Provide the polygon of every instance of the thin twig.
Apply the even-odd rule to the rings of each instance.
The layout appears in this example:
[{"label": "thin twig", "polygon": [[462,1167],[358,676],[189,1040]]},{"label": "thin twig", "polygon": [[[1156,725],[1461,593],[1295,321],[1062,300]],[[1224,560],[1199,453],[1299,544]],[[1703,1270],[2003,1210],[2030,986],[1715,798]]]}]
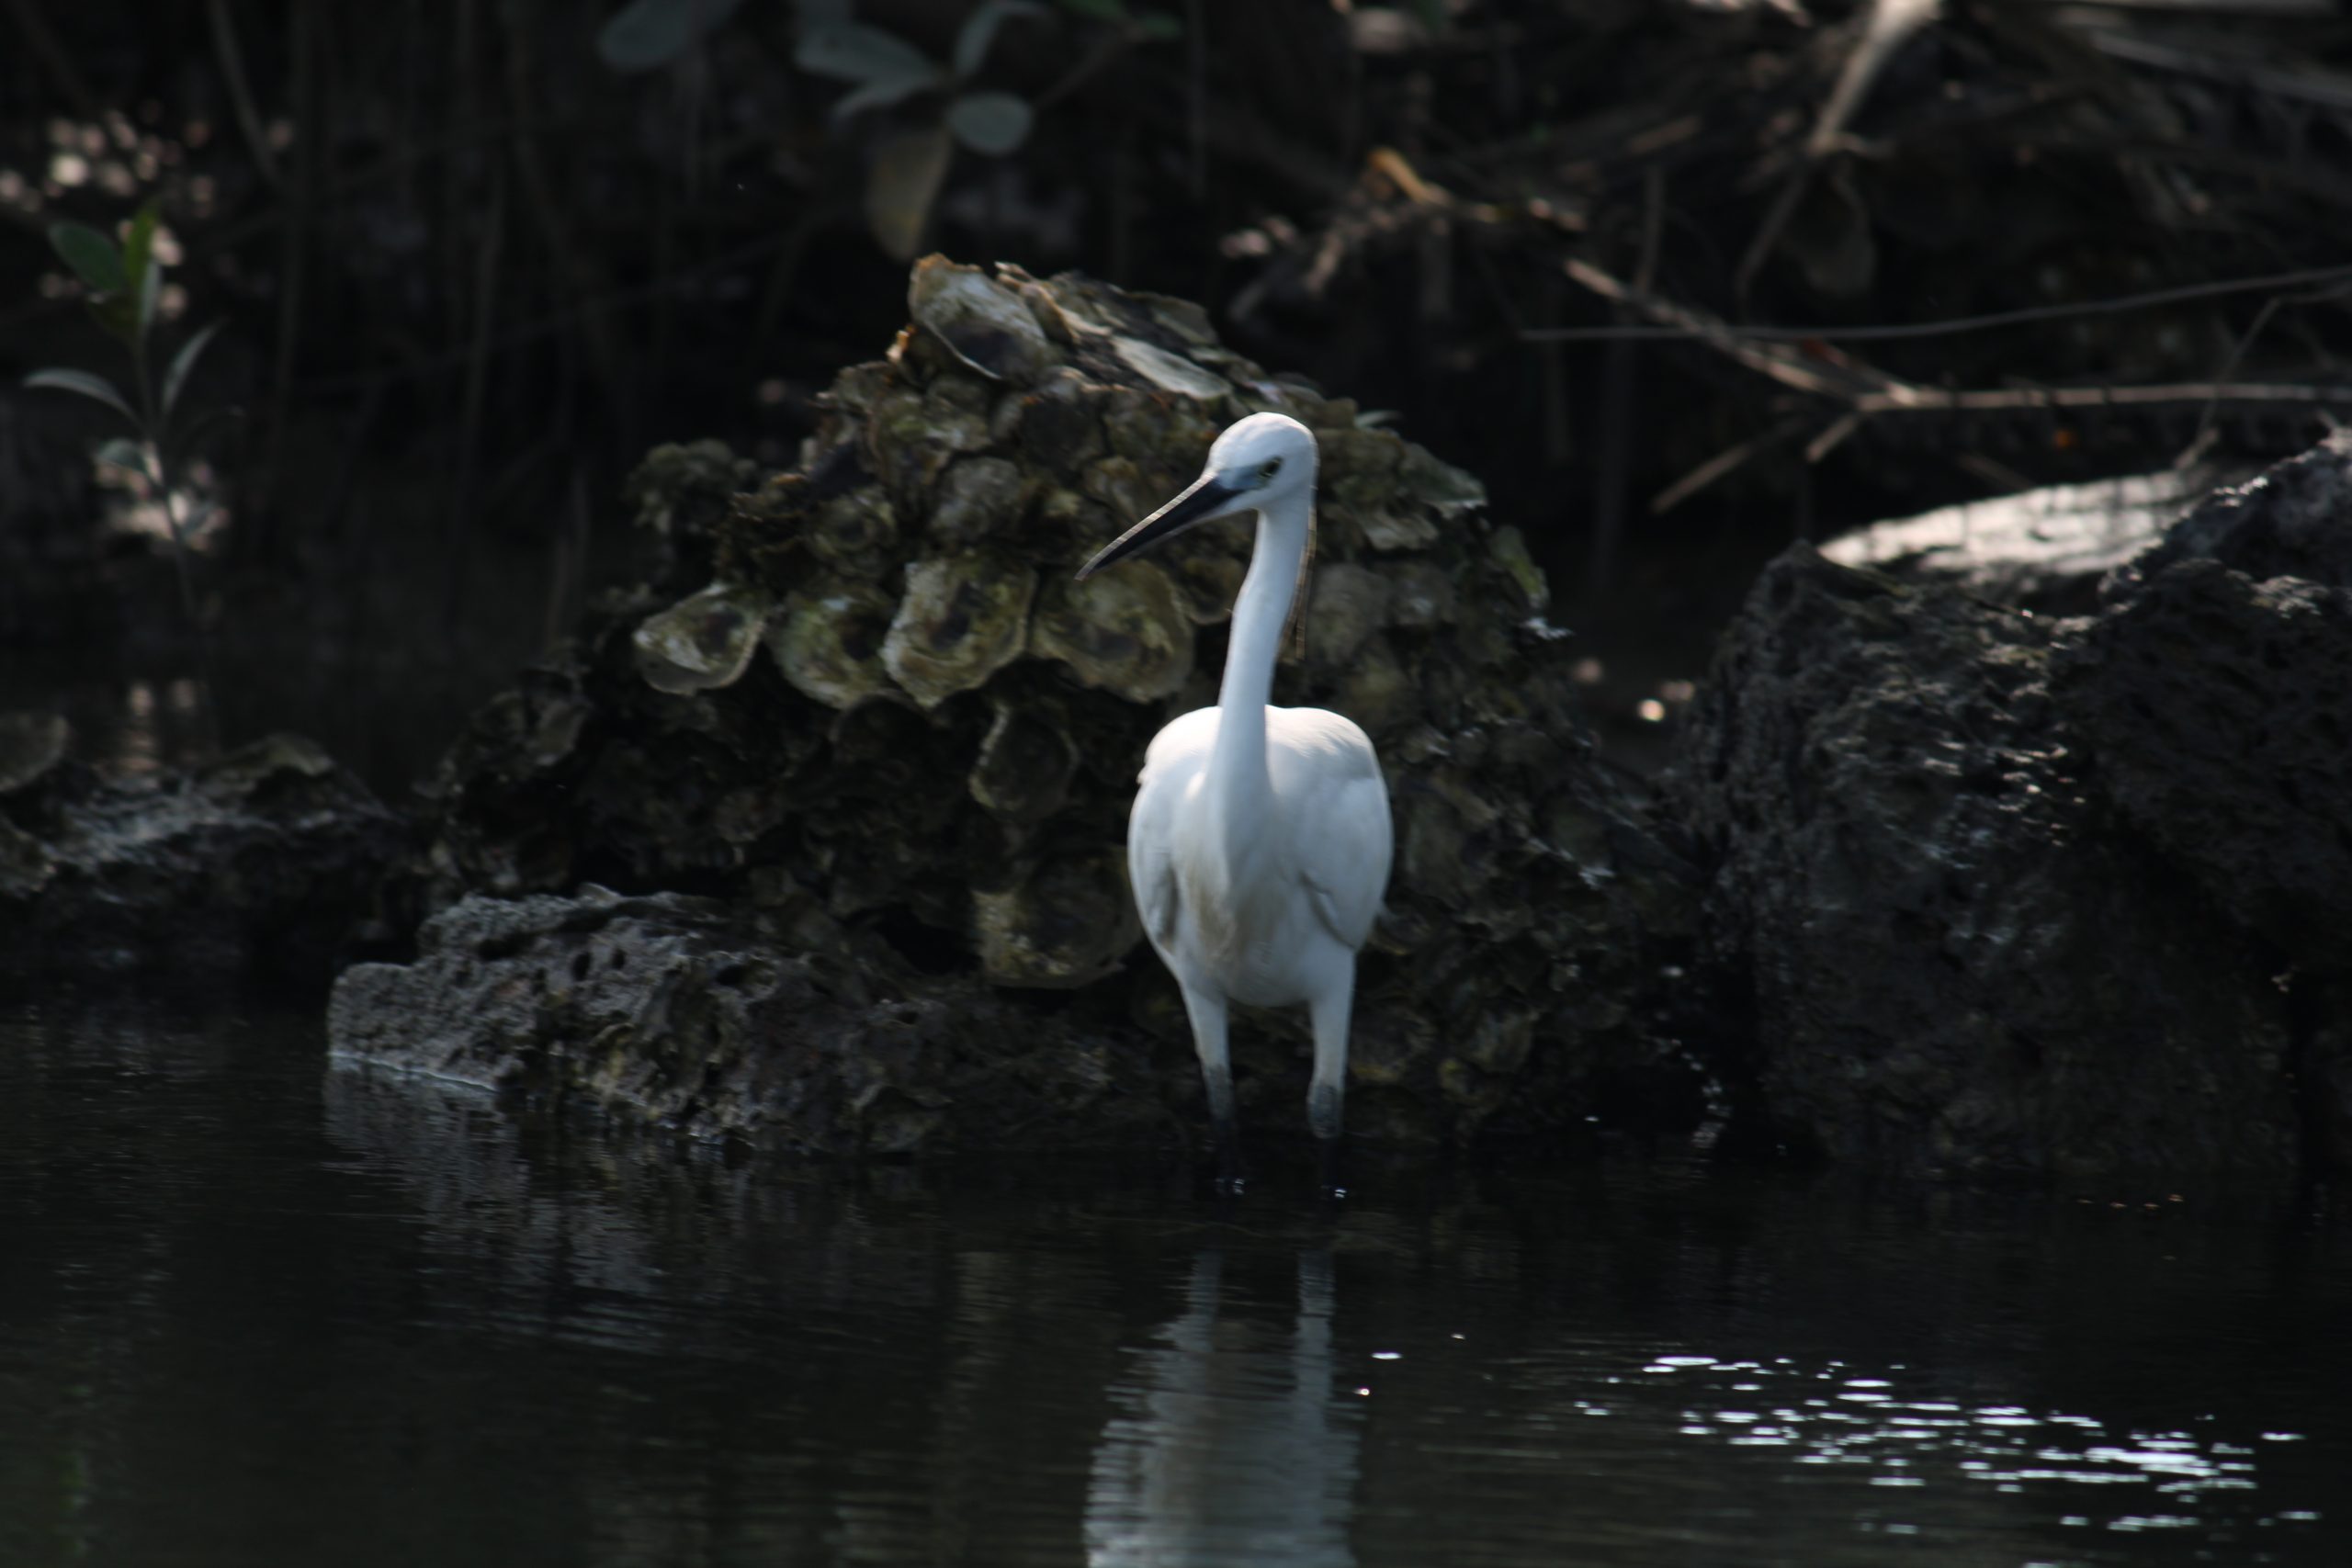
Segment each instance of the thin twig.
[{"label": "thin twig", "polygon": [[1865,416],[1858,412],[1849,412],[1838,420],[1807,444],[1804,453],[1807,464],[1818,464],[1860,428]]},{"label": "thin twig", "polygon": [[1771,448],[1792,439],[1804,429],[1808,421],[1791,417],[1767,431],[1736,442],[1653,496],[1647,505],[1654,515],[1663,513]]},{"label": "thin twig", "polygon": [[2292,383],[2233,383],[2195,382],[2118,387],[2107,386],[1951,390],[1906,385],[1854,398],[1853,408],[1869,414],[2132,407],[2176,403],[2216,402],[2352,408],[2352,386],[2328,387]]},{"label": "thin twig", "polygon": [[[592,262],[584,247],[574,243],[537,141],[518,141],[511,150],[524,194],[555,268],[568,280],[576,299],[593,299],[595,279]],[[582,318],[589,352],[625,446],[635,423],[633,403],[628,395],[620,350],[603,317],[584,312]],[[509,100],[527,113],[537,108],[536,17],[511,5],[503,12],[508,40]]]},{"label": "thin twig", "polygon": [[1186,37],[1188,51],[1187,113],[1191,122],[1189,176],[1192,196],[1198,201],[1206,189],[1206,51],[1203,0],[1187,0]]},{"label": "thin twig", "polygon": [[474,492],[488,379],[488,367],[497,294],[497,271],[503,241],[508,173],[503,162],[492,170],[486,221],[474,282],[475,324],[462,399],[458,460],[452,479],[451,506],[444,533],[445,571],[444,619],[453,627],[458,620],[463,587],[466,536],[475,500]]},{"label": "thin twig", "polygon": [[86,122],[101,125],[105,118],[105,106],[76,71],[68,53],[41,14],[38,0],[10,0],[9,9],[16,20],[19,35],[51,76],[57,88]]},{"label": "thin twig", "polygon": [[[1635,351],[1627,344],[1608,350],[1602,381],[1601,428],[1593,496],[1594,525],[1588,554],[1584,591],[1589,603],[1610,590],[1617,550],[1624,531],[1626,493],[1632,467],[1633,419],[1636,369]],[[1644,173],[1645,207],[1633,293],[1639,298],[1650,297],[1660,248],[1666,203],[1664,171],[1655,164]]]},{"label": "thin twig", "polygon": [[[2107,298],[1912,323],[1859,325],[1761,326],[1725,323],[1724,330],[1758,342],[1847,341],[1886,341],[1953,335],[2020,324],[2130,311],[2229,295],[2333,282],[2352,284],[2352,265],[2341,264],[2253,277],[2220,280]],[[1695,335],[1682,326],[1619,324],[1600,327],[1524,330],[1518,334],[1524,342],[1674,340]]]},{"label": "thin twig", "polygon": [[1796,390],[1848,401],[1862,391],[1899,385],[1894,378],[1871,367],[1849,362],[1826,361],[1769,343],[1747,340],[1738,329],[1712,315],[1645,293],[1578,257],[1570,256],[1562,264],[1568,276],[1609,300],[1631,305],[1655,321],[1668,322],[1683,333]]},{"label": "thin twig", "polygon": [[1864,363],[1843,356],[1832,365],[1765,342],[1747,341],[1737,328],[1702,312],[1643,293],[1578,257],[1563,264],[1568,276],[1608,299],[1633,304],[1655,319],[1668,321],[1690,337],[1794,389],[1842,401],[1861,414],[2116,407],[2203,401],[2318,406],[2352,406],[2352,389],[2294,383],[2170,383],[2134,387],[2053,387],[1953,390],[1907,383]]},{"label": "thin twig", "polygon": [[1790,175],[1735,273],[1735,291],[1744,299],[1754,276],[1772,252],[1809,184],[1812,172],[1825,157],[1841,146],[1844,130],[1885,65],[1912,37],[1938,17],[1941,0],[1872,0],[1871,13],[1804,146],[1801,162]]},{"label": "thin twig", "polygon": [[[2339,297],[2348,288],[2352,288],[2352,280],[2297,296],[2278,295],[2266,301],[2248,328],[2238,338],[2215,377],[2216,383],[2227,383],[2236,372],[2241,361],[2282,304],[2311,304]],[[2218,400],[2209,400],[2200,413],[2196,432],[2179,461],[2185,463],[2191,453],[2200,451],[2210,441],[2218,408]]]},{"label": "thin twig", "polygon": [[316,30],[321,18],[311,6],[297,6],[291,19],[289,39],[291,113],[295,130],[292,156],[293,188],[288,194],[287,220],[279,235],[278,321],[272,375],[272,394],[264,479],[269,507],[265,517],[275,517],[285,470],[292,385],[303,333],[307,265],[318,182],[323,168],[317,82],[320,49]]},{"label": "thin twig", "polygon": [[273,189],[282,186],[282,179],[244,70],[243,52],[227,0],[209,0],[209,19],[218,60],[237,120],[257,171]]}]

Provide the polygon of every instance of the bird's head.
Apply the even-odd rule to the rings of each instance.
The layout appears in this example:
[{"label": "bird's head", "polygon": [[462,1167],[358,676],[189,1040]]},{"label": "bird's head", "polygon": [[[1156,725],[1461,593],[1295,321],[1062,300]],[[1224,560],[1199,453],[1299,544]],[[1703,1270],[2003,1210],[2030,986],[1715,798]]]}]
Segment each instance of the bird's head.
[{"label": "bird's head", "polygon": [[1280,413],[1261,412],[1248,416],[1224,430],[1211,447],[1203,473],[1192,485],[1098,552],[1076,574],[1081,580],[1111,564],[1150,548],[1197,525],[1274,505],[1283,500],[1313,495],[1317,450],[1313,434],[1298,421]]}]

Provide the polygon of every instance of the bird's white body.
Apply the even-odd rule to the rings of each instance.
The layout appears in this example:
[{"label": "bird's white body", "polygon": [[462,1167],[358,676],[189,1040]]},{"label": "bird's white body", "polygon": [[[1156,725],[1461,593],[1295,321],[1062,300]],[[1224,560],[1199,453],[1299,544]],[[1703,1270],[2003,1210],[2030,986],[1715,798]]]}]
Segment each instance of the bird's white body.
[{"label": "bird's white body", "polygon": [[1087,572],[1203,521],[1246,511],[1257,513],[1256,548],[1236,605],[1218,705],[1179,716],[1149,746],[1128,829],[1129,872],[1143,927],[1182,991],[1220,1143],[1230,1156],[1233,1114],[1227,1037],[1229,1004],[1308,1006],[1316,1045],[1309,1121],[1328,1148],[1340,1133],[1356,956],[1378,913],[1394,854],[1386,790],[1374,745],[1357,725],[1335,712],[1269,705],[1273,669],[1311,533],[1316,451],[1311,432],[1282,415],[1255,414],[1235,424],[1215,443],[1203,479],[1088,563]]},{"label": "bird's white body", "polygon": [[1220,831],[1211,788],[1212,764],[1225,710],[1221,705],[1187,713],[1159,732],[1148,752],[1129,827],[1129,870],[1145,930],[1156,950],[1186,989],[1211,989],[1234,1001],[1261,1006],[1306,1004],[1335,986],[1351,985],[1353,960],[1377,914],[1389,864],[1390,832],[1385,784],[1370,741],[1358,726],[1339,714],[1310,708],[1263,707],[1267,782],[1262,808]]}]

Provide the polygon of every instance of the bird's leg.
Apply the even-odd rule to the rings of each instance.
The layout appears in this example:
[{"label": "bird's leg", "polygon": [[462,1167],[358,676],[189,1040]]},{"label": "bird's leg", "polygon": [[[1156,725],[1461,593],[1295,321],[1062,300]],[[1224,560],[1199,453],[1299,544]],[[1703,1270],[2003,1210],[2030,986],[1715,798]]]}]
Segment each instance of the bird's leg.
[{"label": "bird's leg", "polygon": [[1309,1122],[1320,1147],[1321,1183],[1327,1191],[1340,1191],[1339,1153],[1343,1125],[1343,1100],[1353,982],[1352,957],[1336,981],[1309,1000],[1314,1048],[1314,1066],[1308,1101]]},{"label": "bird's leg", "polygon": [[1218,1186],[1227,1192],[1239,1190],[1242,1179],[1227,1044],[1227,1007],[1223,998],[1187,987],[1182,992],[1194,1035],[1216,1148]]},{"label": "bird's leg", "polygon": [[1318,1183],[1320,1190],[1326,1199],[1344,1199],[1347,1190],[1341,1156],[1343,1139],[1337,1135],[1327,1138],[1318,1138]]}]

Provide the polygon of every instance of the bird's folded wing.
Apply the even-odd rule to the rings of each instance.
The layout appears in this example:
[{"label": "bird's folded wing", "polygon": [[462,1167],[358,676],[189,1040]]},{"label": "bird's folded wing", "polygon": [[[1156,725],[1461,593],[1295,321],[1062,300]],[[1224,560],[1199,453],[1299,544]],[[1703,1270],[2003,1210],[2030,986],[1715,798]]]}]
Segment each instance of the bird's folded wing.
[{"label": "bird's folded wing", "polygon": [[1333,935],[1351,949],[1362,948],[1381,906],[1393,856],[1393,834],[1385,784],[1377,772],[1350,781],[1296,825],[1298,861],[1317,914]]}]

